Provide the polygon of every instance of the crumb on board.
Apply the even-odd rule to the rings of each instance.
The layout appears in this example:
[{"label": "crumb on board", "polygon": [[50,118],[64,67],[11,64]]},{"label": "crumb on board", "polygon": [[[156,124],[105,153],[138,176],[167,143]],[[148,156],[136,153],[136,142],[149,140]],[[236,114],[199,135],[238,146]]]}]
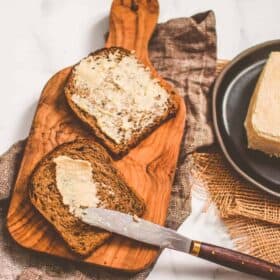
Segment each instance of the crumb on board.
[{"label": "crumb on board", "polygon": [[135,213],[133,216],[133,221],[135,222],[139,222],[140,220],[140,219]]}]

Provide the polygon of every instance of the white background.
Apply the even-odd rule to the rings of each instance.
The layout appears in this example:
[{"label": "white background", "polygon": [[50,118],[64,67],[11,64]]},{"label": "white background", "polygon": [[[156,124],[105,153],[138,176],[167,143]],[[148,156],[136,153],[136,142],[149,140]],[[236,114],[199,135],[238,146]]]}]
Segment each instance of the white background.
[{"label": "white background", "polygon": [[[0,74],[1,85],[0,90],[1,99],[0,106],[0,153],[4,152],[12,143],[27,136],[41,91],[44,85],[50,77],[59,70],[76,62],[91,51],[103,46],[104,41],[103,36],[108,29],[108,14],[111,2],[110,0],[0,0],[0,59],[1,63]],[[190,16],[195,13],[211,9],[215,11],[217,23],[218,43],[218,58],[230,59],[246,48],[263,41],[280,38],[280,21],[279,17],[280,5],[280,0],[161,0],[159,23],[171,18]],[[186,258],[188,266],[181,270],[178,259],[182,261],[185,256],[167,252],[160,260],[150,279],[171,279],[175,277],[185,279],[230,279],[241,279],[239,274],[230,273],[225,276],[224,271],[212,265],[210,271],[203,261],[194,261]],[[213,236],[213,241],[217,244],[231,246],[231,241],[223,237],[224,231],[215,217],[213,209],[205,214],[201,214],[199,202],[194,199],[193,203],[195,211],[189,220],[182,226],[181,231],[185,233],[191,232],[196,238],[209,239]]]}]

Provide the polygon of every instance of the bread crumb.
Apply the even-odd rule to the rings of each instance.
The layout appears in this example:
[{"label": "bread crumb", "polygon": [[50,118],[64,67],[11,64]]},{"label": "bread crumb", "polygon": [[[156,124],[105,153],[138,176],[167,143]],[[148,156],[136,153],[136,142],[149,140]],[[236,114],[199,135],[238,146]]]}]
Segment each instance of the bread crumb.
[{"label": "bread crumb", "polygon": [[133,216],[133,221],[136,222],[140,222],[140,218],[135,214]]}]

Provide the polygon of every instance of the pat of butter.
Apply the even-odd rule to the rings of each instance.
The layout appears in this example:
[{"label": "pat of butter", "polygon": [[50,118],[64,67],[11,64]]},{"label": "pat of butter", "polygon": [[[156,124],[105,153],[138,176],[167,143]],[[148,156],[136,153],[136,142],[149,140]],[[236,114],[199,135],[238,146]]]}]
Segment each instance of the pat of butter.
[{"label": "pat of butter", "polygon": [[55,157],[54,161],[56,164],[56,181],[57,187],[62,197],[64,204],[69,206],[69,211],[73,214],[77,216],[82,213],[83,208],[92,207],[96,207],[99,203],[99,199],[97,195],[97,187],[101,187],[99,183],[93,181],[92,174],[92,168],[90,162],[83,160],[73,159],[67,156],[61,156]]},{"label": "pat of butter", "polygon": [[134,132],[138,132],[154,123],[155,119],[164,114],[168,109],[169,93],[151,76],[151,71],[138,61],[133,54],[128,55],[121,58],[119,52],[112,53],[107,57],[103,56],[97,57],[88,57],[82,60],[75,68],[75,85],[78,90],[71,97],[72,101],[80,108],[95,118],[100,129],[108,136],[118,144],[126,142],[130,140]]},{"label": "pat of butter", "polygon": [[272,52],[258,80],[255,90],[251,99],[246,119],[244,124],[246,129],[248,141],[248,148],[259,150],[271,155],[280,157],[280,52]]}]

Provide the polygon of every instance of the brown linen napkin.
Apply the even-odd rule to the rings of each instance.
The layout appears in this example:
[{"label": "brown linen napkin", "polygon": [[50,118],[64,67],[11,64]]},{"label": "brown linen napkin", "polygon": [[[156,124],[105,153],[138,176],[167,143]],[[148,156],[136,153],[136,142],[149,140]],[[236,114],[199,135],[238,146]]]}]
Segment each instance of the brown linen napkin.
[{"label": "brown linen napkin", "polygon": [[0,181],[0,200],[6,199],[10,196],[10,192],[12,187],[14,183],[15,177],[17,173],[21,160],[23,150],[25,145],[25,141],[20,141],[16,143],[8,150],[8,151],[1,156],[0,161],[0,172],[1,176]]},{"label": "brown linen napkin", "polygon": [[174,86],[185,99],[188,113],[186,124],[186,130],[185,139],[183,145],[183,150],[188,153],[192,152],[200,147],[212,144],[214,141],[214,136],[211,124],[211,114],[208,100],[210,99],[209,88],[213,82],[216,66],[216,50],[215,21],[213,13],[202,13],[187,19],[171,20],[164,24],[159,24],[150,43],[150,57],[155,67],[162,77],[174,85]]},{"label": "brown linen napkin", "polygon": [[[168,214],[166,225],[171,228],[176,229],[189,214],[190,210],[190,186],[189,179],[191,166],[188,153],[201,146],[211,144],[213,140],[213,134],[208,120],[205,116],[210,116],[207,99],[210,86],[214,79],[216,67],[216,45],[215,18],[213,12],[206,12],[187,18],[174,19],[162,24],[158,24],[150,44],[149,49],[151,60],[161,76],[172,83],[176,87],[187,102],[188,112],[185,135],[185,139],[182,145],[181,153],[177,168]],[[9,236],[5,227],[5,217],[8,204],[4,201],[0,201],[0,260],[1,266],[0,279],[14,279],[20,274],[19,279],[45,279],[49,280],[60,279],[115,279],[125,279],[136,280],[145,279],[150,272],[151,268],[134,275],[129,275],[118,272],[114,272],[84,264],[79,264],[49,256],[38,254],[19,247]],[[24,147],[24,142],[18,142],[0,159],[0,173],[5,175],[0,178],[0,199],[8,197],[10,191],[17,172],[18,163]]]}]

